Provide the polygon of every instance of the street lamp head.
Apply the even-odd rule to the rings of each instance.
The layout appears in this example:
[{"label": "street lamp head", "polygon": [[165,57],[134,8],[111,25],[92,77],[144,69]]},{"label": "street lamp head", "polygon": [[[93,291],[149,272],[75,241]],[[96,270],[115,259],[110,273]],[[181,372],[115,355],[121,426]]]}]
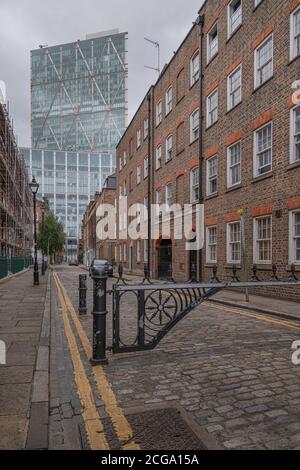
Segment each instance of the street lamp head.
[{"label": "street lamp head", "polygon": [[29,185],[33,195],[36,195],[38,191],[39,187],[39,185],[36,180],[34,175],[32,181],[30,184],[31,185]]}]

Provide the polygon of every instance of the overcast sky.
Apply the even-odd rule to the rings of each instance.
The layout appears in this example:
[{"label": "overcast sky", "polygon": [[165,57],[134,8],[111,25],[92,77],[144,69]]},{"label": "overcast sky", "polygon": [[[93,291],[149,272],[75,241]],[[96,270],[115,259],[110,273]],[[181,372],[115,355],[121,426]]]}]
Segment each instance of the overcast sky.
[{"label": "overcast sky", "polygon": [[37,48],[41,44],[53,45],[85,38],[85,34],[116,28],[129,33],[129,117],[132,117],[148,88],[157,78],[156,72],[145,69],[144,65],[156,66],[156,50],[143,40],[145,35],[161,43],[161,66],[169,61],[173,53],[178,47],[190,28],[203,1],[199,0],[48,0],[0,0],[0,80],[5,80],[10,107],[10,113],[14,121],[15,132],[20,146],[30,146],[30,50]]}]

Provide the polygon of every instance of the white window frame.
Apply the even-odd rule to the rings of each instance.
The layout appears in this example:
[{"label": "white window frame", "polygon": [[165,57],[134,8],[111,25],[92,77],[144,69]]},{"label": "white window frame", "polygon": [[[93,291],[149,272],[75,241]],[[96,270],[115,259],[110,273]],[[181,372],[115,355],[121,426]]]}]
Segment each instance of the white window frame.
[{"label": "white window frame", "polygon": [[[261,86],[273,77],[274,71],[274,35],[272,32],[267,38],[258,45],[254,52],[254,89],[258,88]],[[263,81],[260,81],[258,76],[259,72],[258,67],[258,60],[259,52],[271,39],[272,41],[272,61],[271,59],[272,67],[272,71],[270,76]],[[265,68],[266,64],[264,64]]]},{"label": "white window frame", "polygon": [[291,62],[293,60],[300,55],[300,50],[298,54],[296,48],[296,43],[298,36],[298,34],[296,39],[296,35],[294,22],[294,19],[297,14],[300,14],[300,6],[299,6],[291,13],[290,18],[290,58]]},{"label": "white window frame", "polygon": [[[216,89],[206,97],[206,124],[207,128],[211,127],[213,125],[217,122],[218,122],[219,108],[219,93],[218,89]],[[211,106],[211,101],[214,95],[217,95],[217,103],[216,107],[212,109]],[[216,120],[213,120],[214,114],[216,110],[217,115],[215,119]]]},{"label": "white window frame", "polygon": [[227,18],[228,32],[227,30],[228,38],[229,38],[232,36],[241,25],[243,20],[242,21],[243,13],[243,9],[242,0],[241,0],[240,11],[240,16],[237,17],[240,18],[240,22],[236,24],[236,25],[233,29],[232,26],[232,16],[233,18],[232,9],[232,4],[236,2],[238,0],[231,0],[231,1],[228,5],[227,10],[228,14],[227,12],[228,20]]},{"label": "white window frame", "polygon": [[[227,147],[227,187],[230,188],[234,187],[241,184],[241,179],[242,161],[242,157],[241,152],[242,154],[241,145],[241,141],[236,141],[238,142],[235,142],[231,145]],[[237,146],[239,146],[240,152],[240,159],[239,163],[236,163],[232,165],[231,158],[232,154],[231,153],[232,149]],[[233,184],[232,177],[232,168],[239,166],[240,168],[240,178],[238,182],[234,183]]]},{"label": "white window frame", "polygon": [[160,100],[156,105],[156,127],[157,127],[161,124],[163,115],[162,114],[162,100]]},{"label": "white window frame", "polygon": [[123,246],[123,258],[124,262],[127,262],[127,246],[125,243]]},{"label": "white window frame", "polygon": [[171,133],[166,139],[166,162],[168,162],[172,160],[173,156],[173,136]]},{"label": "white window frame", "polygon": [[191,87],[199,80],[200,76],[200,57],[199,48],[194,54],[191,59],[190,64],[190,85]]},{"label": "white window frame", "polygon": [[123,251],[122,253],[123,248],[121,244],[119,247],[119,259],[121,263],[123,258],[122,255]]},{"label": "white window frame", "polygon": [[159,170],[161,168],[162,164],[162,145],[160,145],[156,147],[156,170]]},{"label": "white window frame", "polygon": [[167,90],[165,96],[166,115],[166,116],[172,111],[173,107],[173,88],[171,85]]},{"label": "white window frame", "polygon": [[[206,173],[207,185],[207,196],[211,196],[212,195],[217,194],[218,190],[218,155],[215,155],[207,159],[207,169]],[[216,160],[216,174],[214,175],[210,175],[210,165],[213,160]],[[217,187],[216,191],[211,192],[210,189],[211,182],[215,179],[216,179],[217,183],[216,187]]]},{"label": "white window frame", "polygon": [[[290,163],[300,162],[300,157],[298,160],[296,157],[296,144],[295,140],[296,134],[296,110],[300,110],[300,104],[291,109],[290,116]],[[299,134],[299,138],[300,140],[300,136]]]},{"label": "white window frame", "polygon": [[127,153],[125,150],[123,153],[123,166],[126,166],[127,162]]},{"label": "white window frame", "polygon": [[[190,116],[190,143],[193,143],[199,139],[200,123],[200,112],[199,108],[198,108],[194,110]],[[198,118],[196,124],[195,121],[195,116],[198,115]]]},{"label": "white window frame", "polygon": [[160,207],[162,203],[162,194],[161,189],[155,191],[156,210],[156,214],[158,215],[160,211]]},{"label": "white window frame", "polygon": [[[233,109],[239,104],[241,103],[242,99],[242,64],[240,64],[228,75],[227,80],[227,110],[229,111]],[[240,86],[237,88],[232,92],[231,87],[232,79],[234,75],[239,72],[240,72]],[[233,103],[233,98],[235,94],[240,88],[240,100],[235,103]]]},{"label": "white window frame", "polygon": [[[219,39],[218,22],[215,22],[214,24],[208,32],[207,35],[207,63],[208,63],[218,54],[219,44]],[[212,43],[211,39],[211,35],[215,28],[217,28],[217,36],[215,40],[216,40],[216,48],[214,52],[212,52],[212,46],[211,48]]]},{"label": "white window frame", "polygon": [[[273,123],[274,122],[270,121],[254,131],[254,146],[253,144],[254,151],[253,170],[254,176],[255,178],[266,175],[272,171],[273,165]],[[258,161],[258,150],[257,146],[258,142],[258,133],[264,129],[264,128],[268,127],[271,126],[271,148],[270,146],[271,152],[271,166],[270,170],[266,171],[267,172],[261,173],[259,172]],[[267,149],[263,150],[266,151]]]},{"label": "white window frame", "polygon": [[138,165],[136,169],[137,183],[138,186],[141,182],[142,178],[142,169],[141,165]]},{"label": "white window frame", "polygon": [[300,214],[300,209],[292,211],[289,212],[289,265],[293,264],[299,266],[300,266],[300,260],[296,260],[296,240],[299,238],[300,240],[300,236],[296,236],[295,233],[295,216],[296,214]]},{"label": "white window frame", "polygon": [[119,171],[122,171],[123,165],[123,160],[121,156],[119,158]]},{"label": "white window frame", "polygon": [[[215,225],[207,227],[206,228],[206,262],[209,264],[213,264],[217,263],[217,226]],[[216,233],[215,234],[215,242],[213,243],[211,242],[210,233],[213,229]],[[216,254],[215,259],[211,258],[211,247],[215,246],[215,252]]]},{"label": "white window frame", "polygon": [[148,178],[149,172],[149,158],[148,156],[144,158],[144,179]]},{"label": "white window frame", "polygon": [[260,2],[261,4],[263,0],[254,0],[254,8],[256,8],[259,4],[260,6]]},{"label": "white window frame", "polygon": [[[273,230],[273,226],[272,215],[264,215],[266,216],[257,217],[253,219],[253,258],[254,264],[263,265],[268,265],[272,264],[272,256],[273,242],[272,238]],[[258,236],[258,231],[259,221],[263,220],[265,219],[270,219],[271,223],[271,238],[269,239],[259,239]],[[271,259],[269,260],[260,260],[259,257],[259,242],[263,242],[261,241],[270,241],[270,251]]]},{"label": "white window frame", "polygon": [[[237,264],[237,265],[241,264],[242,243],[241,242],[241,225],[240,221],[235,221],[233,222],[227,223],[226,230],[226,242],[227,250],[226,248],[227,253],[226,256],[228,265],[229,264]],[[239,225],[240,231],[240,237],[239,241],[237,240],[232,240],[231,237],[231,227],[235,225]],[[234,244],[238,245],[239,243],[239,259],[237,260],[233,260],[232,257],[232,245],[235,245]]]},{"label": "white window frame", "polygon": [[[199,201],[199,197],[197,197],[197,191],[199,196],[199,166],[195,167],[190,171],[190,200],[191,204],[197,203]],[[194,182],[194,178],[196,178],[197,183]]]},{"label": "white window frame", "polygon": [[149,130],[149,121],[147,117],[145,120],[144,118],[144,140],[146,140],[148,136]]},{"label": "white window frame", "polygon": [[137,132],[137,137],[136,135],[137,141],[137,149],[139,149],[141,145],[141,129],[138,129]]}]

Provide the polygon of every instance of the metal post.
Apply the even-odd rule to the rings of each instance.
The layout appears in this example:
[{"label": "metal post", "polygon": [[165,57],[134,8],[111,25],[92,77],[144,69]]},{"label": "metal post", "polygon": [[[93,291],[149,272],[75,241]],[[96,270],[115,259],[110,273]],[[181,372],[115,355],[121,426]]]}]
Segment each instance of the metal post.
[{"label": "metal post", "polygon": [[79,275],[79,311],[78,309],[79,315],[86,315],[87,313],[87,302],[86,298],[87,294],[87,275]]},{"label": "metal post", "polygon": [[92,278],[94,283],[93,296],[93,357],[91,360],[92,365],[107,364],[108,362],[106,355],[106,321],[107,311],[106,307],[107,285],[107,272],[105,267],[92,268]]},{"label": "metal post", "polygon": [[34,215],[34,284],[35,286],[39,285],[39,273],[37,257],[37,224],[36,205],[36,194],[33,194]]},{"label": "metal post", "polygon": [[[248,265],[247,250],[245,232],[245,218],[244,213],[240,212],[241,214],[240,220],[241,226],[241,231],[242,249],[243,267],[245,279],[246,282],[248,279]],[[249,289],[247,288],[246,287],[245,292],[246,301],[248,304],[250,300],[249,295]]]},{"label": "metal post", "polygon": [[142,348],[145,344],[145,291],[139,289],[138,294],[138,345]]}]

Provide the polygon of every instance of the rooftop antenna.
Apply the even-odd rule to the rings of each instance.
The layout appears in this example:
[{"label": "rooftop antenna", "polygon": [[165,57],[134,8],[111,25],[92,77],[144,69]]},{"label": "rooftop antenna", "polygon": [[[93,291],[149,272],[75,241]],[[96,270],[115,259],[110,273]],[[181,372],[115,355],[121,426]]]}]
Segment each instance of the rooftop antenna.
[{"label": "rooftop antenna", "polygon": [[148,38],[144,37],[144,40],[150,43],[156,47],[157,48],[158,58],[157,67],[146,66],[146,64],[144,67],[149,69],[154,70],[160,74],[160,45],[158,41],[154,41]]}]

